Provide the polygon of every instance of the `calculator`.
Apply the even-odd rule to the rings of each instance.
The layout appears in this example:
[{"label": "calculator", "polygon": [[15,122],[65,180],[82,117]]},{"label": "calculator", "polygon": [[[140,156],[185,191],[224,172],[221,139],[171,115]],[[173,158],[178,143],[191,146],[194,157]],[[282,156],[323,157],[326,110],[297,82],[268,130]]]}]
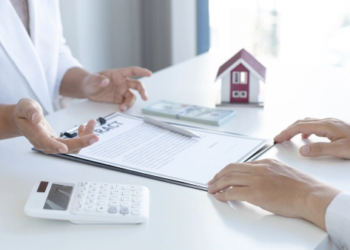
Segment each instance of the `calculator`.
[{"label": "calculator", "polygon": [[143,223],[147,221],[149,213],[149,191],[147,187],[135,185],[114,183],[105,183],[85,181],[76,183],[72,182],[54,181],[41,181],[34,186],[26,203],[24,210],[26,215],[33,217],[60,220],[67,220],[76,224],[132,224]]}]

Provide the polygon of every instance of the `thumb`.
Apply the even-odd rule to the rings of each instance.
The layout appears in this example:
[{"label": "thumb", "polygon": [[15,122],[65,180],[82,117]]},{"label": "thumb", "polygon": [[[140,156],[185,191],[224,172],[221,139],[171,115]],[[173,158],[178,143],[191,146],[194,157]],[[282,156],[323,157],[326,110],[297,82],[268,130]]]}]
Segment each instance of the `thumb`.
[{"label": "thumb", "polygon": [[106,87],[110,82],[109,78],[108,78],[105,76],[98,74],[92,74],[94,75],[90,75],[88,80],[91,85],[95,87]]},{"label": "thumb", "polygon": [[300,154],[307,157],[314,157],[330,155],[335,156],[336,154],[337,149],[333,143],[314,143],[300,147]]},{"label": "thumb", "polygon": [[17,105],[17,116],[21,118],[24,118],[33,124],[38,124],[43,118],[43,114],[41,106],[35,101],[31,99],[25,98],[24,98],[20,100]]}]

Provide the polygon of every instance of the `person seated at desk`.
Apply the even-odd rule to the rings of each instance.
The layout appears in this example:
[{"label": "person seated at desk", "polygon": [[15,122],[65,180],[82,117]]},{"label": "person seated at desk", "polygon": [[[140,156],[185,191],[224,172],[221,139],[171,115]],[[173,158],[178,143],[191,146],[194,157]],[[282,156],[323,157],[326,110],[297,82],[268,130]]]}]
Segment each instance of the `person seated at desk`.
[{"label": "person seated at desk", "polygon": [[[276,214],[284,216],[305,219],[326,230],[337,247],[344,249],[350,249],[350,193],[344,192],[323,183],[297,170],[278,161],[269,159],[244,163],[230,164],[220,171],[208,184],[208,192],[215,195],[217,199],[222,201],[237,200],[246,201]],[[313,134],[330,139],[330,143],[314,143],[300,147],[300,154],[306,157],[333,156],[350,160],[350,125],[337,119],[305,119],[296,122],[276,136],[274,140],[279,143],[290,139],[299,133],[305,139]]]},{"label": "person seated at desk", "polygon": [[96,122],[92,120],[88,123],[85,130],[81,127],[79,137],[68,141],[58,139],[43,115],[48,114],[62,107],[61,102],[61,96],[77,98],[87,98],[94,101],[119,104],[120,110],[124,111],[134,103],[135,96],[130,89],[138,90],[143,100],[147,100],[146,90],[140,82],[132,77],[146,77],[152,74],[149,70],[138,67],[132,67],[120,69],[112,69],[92,74],[83,69],[79,62],[72,55],[63,36],[58,0],[42,1],[14,0],[0,0],[0,110],[1,114],[0,129],[0,139],[23,135],[36,147],[47,153],[73,153],[97,141],[98,137],[92,134]]}]

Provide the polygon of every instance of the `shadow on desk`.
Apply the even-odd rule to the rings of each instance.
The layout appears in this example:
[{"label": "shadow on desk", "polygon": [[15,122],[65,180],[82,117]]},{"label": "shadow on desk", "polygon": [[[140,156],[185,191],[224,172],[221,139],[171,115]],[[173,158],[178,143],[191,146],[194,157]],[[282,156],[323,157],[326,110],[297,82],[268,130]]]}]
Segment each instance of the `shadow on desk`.
[{"label": "shadow on desk", "polygon": [[232,231],[232,235],[236,235],[238,234],[242,237],[248,238],[250,240],[261,242],[262,245],[266,244],[279,244],[283,245],[289,242],[291,243],[296,242],[304,242],[303,245],[307,245],[311,237],[319,237],[319,232],[323,231],[311,223],[301,219],[292,218],[288,218],[272,214],[258,207],[245,202],[237,201],[223,202],[216,200],[213,195],[208,194],[208,197],[211,201],[216,209],[219,216],[217,217],[222,219],[222,222],[227,228],[227,229]]}]

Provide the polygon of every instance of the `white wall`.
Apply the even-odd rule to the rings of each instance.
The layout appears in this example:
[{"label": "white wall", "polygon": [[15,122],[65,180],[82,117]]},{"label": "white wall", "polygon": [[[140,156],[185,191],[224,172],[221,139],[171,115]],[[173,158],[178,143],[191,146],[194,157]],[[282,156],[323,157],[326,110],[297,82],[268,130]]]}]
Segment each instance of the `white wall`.
[{"label": "white wall", "polygon": [[96,72],[104,69],[116,67],[123,67],[141,64],[141,38],[140,27],[141,23],[140,16],[140,0],[118,0],[114,1],[108,0],[60,0],[62,19],[64,34],[73,53],[88,70],[92,72]]},{"label": "white wall", "polygon": [[197,51],[196,44],[196,0],[60,0],[62,20],[65,36],[74,56],[78,58],[85,68],[91,72],[97,72],[108,68],[123,67],[138,65],[156,71],[195,56]]}]

